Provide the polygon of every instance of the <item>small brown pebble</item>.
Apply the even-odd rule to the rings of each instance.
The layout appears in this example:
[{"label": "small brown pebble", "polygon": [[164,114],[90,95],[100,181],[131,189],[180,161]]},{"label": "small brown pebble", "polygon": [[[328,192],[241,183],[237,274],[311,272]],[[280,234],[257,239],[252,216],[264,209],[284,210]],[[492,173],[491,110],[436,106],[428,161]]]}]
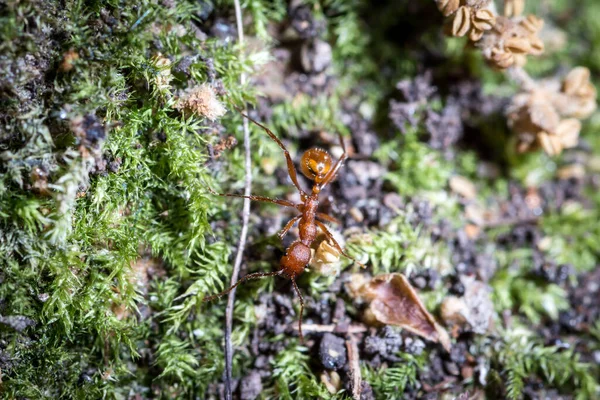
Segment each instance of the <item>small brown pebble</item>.
[{"label": "small brown pebble", "polygon": [[[383,204],[387,207],[393,210],[400,210],[404,204],[402,198],[402,197],[395,193],[389,193],[384,196],[383,200]],[[598,162],[599,168],[600,171],[600,157]]]}]

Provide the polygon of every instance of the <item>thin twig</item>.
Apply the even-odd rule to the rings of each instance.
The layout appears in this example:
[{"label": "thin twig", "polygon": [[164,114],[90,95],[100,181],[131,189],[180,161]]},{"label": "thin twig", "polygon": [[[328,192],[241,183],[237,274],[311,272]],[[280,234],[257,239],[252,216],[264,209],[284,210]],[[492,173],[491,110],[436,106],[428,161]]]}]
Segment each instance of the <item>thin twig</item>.
[{"label": "thin twig", "polygon": [[495,220],[489,221],[484,222],[481,226],[485,229],[495,228],[499,227],[508,226],[530,224],[535,224],[539,222],[540,218],[539,216],[533,216],[531,217],[524,217],[504,218],[500,218]]},{"label": "thin twig", "polygon": [[[233,351],[231,340],[233,321],[233,315],[236,289],[234,288],[229,294],[226,308],[225,351],[225,396],[226,400],[232,400],[232,373]],[[231,286],[237,282],[247,238],[249,217],[250,215],[250,201],[247,197],[243,203],[242,226],[236,255],[231,278]],[[251,193],[251,185],[252,181],[251,170],[251,158],[249,128],[247,119],[243,117],[244,148],[245,146],[245,187],[244,194],[248,197]],[[243,47],[244,39],[242,15],[241,8],[239,0],[234,0],[236,20],[238,33],[238,41],[241,49]],[[242,71],[240,75],[240,83],[242,87],[246,84],[246,74]]]},{"label": "thin twig", "polygon": [[348,335],[350,336],[348,340],[346,340],[346,344],[348,355],[348,366],[349,364],[351,382],[352,396],[354,400],[360,400],[362,391],[362,378],[360,369],[359,358],[359,352],[356,340],[352,335]]},{"label": "thin twig", "polygon": [[[343,334],[363,333],[368,330],[366,326],[362,325],[356,325],[340,326],[332,324],[331,325],[309,324],[303,324],[301,329],[305,332],[309,332],[324,333],[328,332],[333,333],[333,332]],[[291,328],[295,330],[299,330],[298,326],[295,325]]]}]

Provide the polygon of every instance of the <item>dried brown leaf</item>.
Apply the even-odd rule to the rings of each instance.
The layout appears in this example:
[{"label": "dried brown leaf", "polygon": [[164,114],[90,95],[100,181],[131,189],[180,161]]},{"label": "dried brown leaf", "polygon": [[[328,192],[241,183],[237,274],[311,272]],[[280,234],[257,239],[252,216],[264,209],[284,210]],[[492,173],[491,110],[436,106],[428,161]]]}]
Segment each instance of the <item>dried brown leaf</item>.
[{"label": "dried brown leaf", "polygon": [[528,105],[529,118],[533,126],[533,130],[538,131],[543,130],[549,132],[553,132],[560,122],[560,116],[557,111],[549,101],[548,94],[541,92],[532,94],[530,101]]},{"label": "dried brown leaf", "polygon": [[591,74],[588,68],[582,67],[576,67],[569,72],[565,78],[563,82],[563,90],[567,95],[583,97],[584,96],[588,96],[591,94],[595,94],[595,90],[591,93],[589,87]]},{"label": "dried brown leaf", "polygon": [[517,54],[515,55],[514,56],[514,65],[518,67],[523,67],[527,63],[527,59],[526,55],[522,54]]},{"label": "dried brown leaf", "polygon": [[529,15],[519,23],[525,29],[532,34],[536,34],[538,32],[542,29],[544,24],[544,20],[534,15]]},{"label": "dried brown leaf", "polygon": [[432,341],[441,343],[448,352],[451,346],[448,334],[435,320],[422,303],[417,294],[404,275],[397,273],[376,276],[361,288],[361,296],[370,302],[369,310],[378,322],[389,325],[398,326],[420,336]]},{"label": "dried brown leaf", "polygon": [[504,16],[509,17],[519,16],[523,13],[525,5],[525,1],[523,0],[505,0],[504,7]]},{"label": "dried brown leaf", "polygon": [[478,30],[484,31],[492,29],[495,23],[495,16],[493,12],[487,9],[482,9],[475,12],[472,19],[472,23],[474,27]]},{"label": "dried brown leaf", "polygon": [[474,42],[476,42],[480,40],[483,36],[484,32],[483,30],[479,30],[473,27],[469,33],[469,39]]},{"label": "dried brown leaf", "polygon": [[504,69],[508,68],[515,63],[515,56],[510,52],[506,51],[496,48],[492,49],[491,60],[493,64],[499,68]]},{"label": "dried brown leaf", "polygon": [[560,138],[556,135],[550,134],[543,131],[538,133],[538,140],[541,146],[546,153],[550,156],[555,156],[561,153],[563,149],[563,146]]},{"label": "dried brown leaf", "polygon": [[469,8],[465,6],[461,6],[456,13],[453,20],[451,30],[452,36],[461,37],[466,35],[469,31],[471,27],[471,12]]},{"label": "dried brown leaf", "polygon": [[581,122],[576,119],[572,118],[570,119],[566,119],[560,122],[557,128],[555,134],[559,137],[563,147],[566,148],[571,148],[577,146],[578,142],[579,135],[581,128]]},{"label": "dried brown leaf", "polygon": [[531,44],[528,38],[518,37],[511,37],[506,40],[504,44],[505,49],[515,54],[525,54],[530,53],[531,49]]},{"label": "dried brown leaf", "polygon": [[458,9],[460,5],[460,0],[438,0],[437,2],[437,6],[444,16],[447,17],[455,13]]},{"label": "dried brown leaf", "polygon": [[545,47],[543,42],[539,37],[535,36],[530,36],[529,38],[530,50],[530,54],[531,54],[535,56],[541,55],[544,51]]}]

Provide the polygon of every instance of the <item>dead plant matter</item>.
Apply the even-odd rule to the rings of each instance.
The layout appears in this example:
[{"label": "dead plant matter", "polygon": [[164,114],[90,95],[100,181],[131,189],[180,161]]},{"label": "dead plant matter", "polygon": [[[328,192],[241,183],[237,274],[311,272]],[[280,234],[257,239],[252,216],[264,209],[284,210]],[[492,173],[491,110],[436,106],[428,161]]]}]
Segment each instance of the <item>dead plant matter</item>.
[{"label": "dead plant matter", "polygon": [[579,119],[588,117],[596,108],[596,89],[590,81],[590,72],[587,68],[577,67],[570,72],[561,83],[556,79],[543,81],[536,85],[531,90],[522,92],[514,97],[507,111],[509,125],[517,135],[517,151],[522,152],[534,150],[540,147],[550,156],[558,155],[565,149],[577,146],[581,126]]}]

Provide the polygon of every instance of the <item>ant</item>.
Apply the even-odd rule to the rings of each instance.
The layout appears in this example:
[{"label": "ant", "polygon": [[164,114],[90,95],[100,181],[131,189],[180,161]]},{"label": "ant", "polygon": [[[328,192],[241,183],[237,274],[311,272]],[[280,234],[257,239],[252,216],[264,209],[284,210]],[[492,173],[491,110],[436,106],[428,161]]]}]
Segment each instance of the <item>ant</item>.
[{"label": "ant", "polygon": [[296,204],[290,201],[252,195],[248,196],[237,194],[219,194],[209,188],[210,193],[228,197],[247,198],[251,200],[270,203],[297,209],[301,213],[291,219],[278,234],[279,239],[283,239],[290,229],[298,222],[299,226],[299,240],[294,241],[288,248],[280,261],[280,267],[277,271],[252,273],[243,277],[231,287],[220,293],[204,298],[204,302],[211,301],[227,294],[243,282],[247,280],[273,276],[281,276],[290,279],[300,302],[299,324],[299,335],[301,342],[304,342],[302,331],[302,318],[304,307],[304,300],[296,282],[298,276],[302,274],[312,258],[310,245],[315,241],[318,228],[340,253],[364,267],[362,263],[349,256],[335,239],[322,220],[339,224],[338,220],[326,214],[317,211],[319,204],[319,195],[325,186],[332,182],[348,156],[342,136],[338,133],[340,143],[343,153],[334,165],[332,159],[326,150],[318,148],[312,148],[304,152],[301,159],[301,172],[310,180],[314,182],[311,192],[305,192],[298,183],[297,172],[289,152],[285,146],[270,129],[248,116],[236,107],[241,115],[265,131],[269,136],[282,150],[286,159],[288,173],[301,198],[301,203]]}]

